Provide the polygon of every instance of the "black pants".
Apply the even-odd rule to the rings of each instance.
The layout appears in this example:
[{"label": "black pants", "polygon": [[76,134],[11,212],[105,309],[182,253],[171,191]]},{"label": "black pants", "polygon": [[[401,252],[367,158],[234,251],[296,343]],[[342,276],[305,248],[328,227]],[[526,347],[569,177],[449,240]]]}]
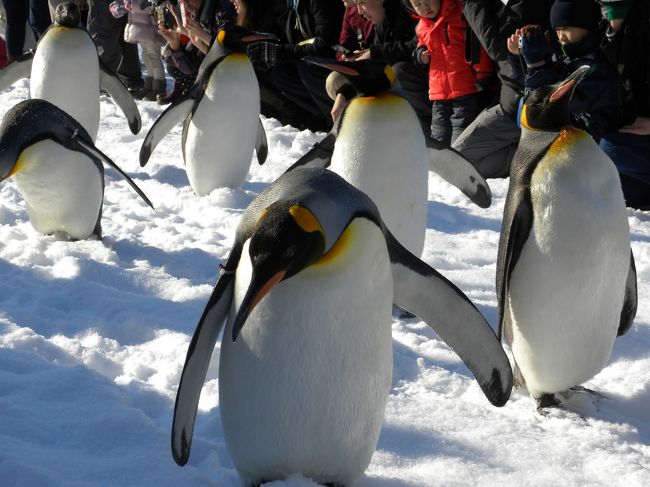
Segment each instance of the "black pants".
[{"label": "black pants", "polygon": [[432,114],[431,137],[444,144],[451,145],[465,129],[468,126],[475,120],[480,111],[480,105],[481,101],[479,93],[475,93],[448,100],[432,101]]},{"label": "black pants", "polygon": [[123,35],[127,20],[127,15],[117,19],[112,16],[108,7],[112,0],[88,0],[89,7],[88,18],[88,30],[97,47],[100,58],[108,68],[118,74],[125,82],[130,89],[142,87],[140,63],[137,44],[128,43],[124,41]]},{"label": "black pants", "polygon": [[40,37],[49,26],[51,22],[47,0],[3,0],[3,4],[5,9],[7,19],[6,34],[6,48],[8,56],[12,59],[20,57],[23,53],[25,34],[25,26],[27,21],[34,33],[35,38],[37,41]]},{"label": "black pants", "polygon": [[417,66],[410,62],[401,62],[393,65],[401,90],[401,94],[411,105],[414,109],[425,133],[430,135],[432,116],[432,103],[429,99],[428,90],[428,84],[429,80],[428,75],[428,66]]}]

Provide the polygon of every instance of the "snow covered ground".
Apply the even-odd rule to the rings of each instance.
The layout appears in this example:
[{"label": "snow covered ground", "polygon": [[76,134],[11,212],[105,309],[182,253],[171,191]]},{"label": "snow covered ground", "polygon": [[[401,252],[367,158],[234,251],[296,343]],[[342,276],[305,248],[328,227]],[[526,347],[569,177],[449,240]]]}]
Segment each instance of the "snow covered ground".
[{"label": "snow covered ground", "polygon": [[[11,180],[0,184],[0,486],[236,486],[240,483],[224,444],[218,405],[216,351],[202,396],[190,463],[182,469],[174,464],[170,451],[170,429],[174,397],[189,340],[211,291],[220,264],[229,251],[239,217],[251,200],[322,135],[281,126],[274,120],[265,120],[270,150],[269,161],[262,167],[255,165],[241,190],[219,189],[204,198],[195,197],[188,185],[180,152],[180,126],[164,139],[144,170],[137,163],[141,140],[162,109],[151,103],[139,103],[143,121],[143,133],[133,136],[115,104],[102,98],[102,119],[97,146],[131,174],[157,207],[151,211],[112,170],[107,170],[103,225],[105,241],[68,242],[37,234],[30,224],[23,200]],[[650,486],[650,214],[628,210],[639,281],[639,310],[632,331],[617,340],[609,365],[586,385],[607,395],[597,403],[580,396],[572,404],[581,415],[558,411],[542,417],[525,392],[515,391],[505,408],[492,408],[459,358],[419,319],[393,321],[394,373],[383,429],[370,467],[357,484],[362,487],[499,485]],[[431,174],[427,239],[423,258],[457,284],[476,303],[492,325],[496,320],[495,269],[500,223],[507,186],[506,180],[490,180],[494,203],[486,211],[473,206],[458,191]],[[28,94],[26,79],[0,95],[0,116]],[[295,475],[272,486],[314,486],[312,482]]]}]

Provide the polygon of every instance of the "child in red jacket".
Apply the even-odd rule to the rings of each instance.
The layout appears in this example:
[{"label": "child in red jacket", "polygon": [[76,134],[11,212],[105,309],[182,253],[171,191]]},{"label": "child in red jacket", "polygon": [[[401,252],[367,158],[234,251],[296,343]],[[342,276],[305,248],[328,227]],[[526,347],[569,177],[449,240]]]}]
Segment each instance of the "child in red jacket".
[{"label": "child in red jacket", "polygon": [[[462,15],[461,0],[409,0],[411,9],[420,20],[416,28],[418,46],[413,55],[415,64],[429,64],[429,97],[432,102],[432,115],[431,136],[442,143],[451,144],[476,117],[482,107],[479,93],[480,89],[477,83],[477,72],[490,76],[483,67],[476,71],[466,59],[466,47],[465,42],[467,27]],[[483,52],[480,66],[487,62],[488,72],[491,65],[488,56]]]},{"label": "child in red jacket", "polygon": [[0,70],[8,64],[8,61],[6,52],[6,48],[4,40],[0,36]]}]

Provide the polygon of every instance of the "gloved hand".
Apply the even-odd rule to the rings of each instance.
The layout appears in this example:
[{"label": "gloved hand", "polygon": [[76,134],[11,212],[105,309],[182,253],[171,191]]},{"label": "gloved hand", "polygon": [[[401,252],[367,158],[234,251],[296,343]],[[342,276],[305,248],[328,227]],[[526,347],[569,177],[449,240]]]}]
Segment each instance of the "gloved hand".
[{"label": "gloved hand", "polygon": [[277,63],[277,53],[278,45],[270,42],[263,42],[257,42],[249,45],[246,49],[247,54],[251,61],[255,69],[262,71],[266,71],[272,68]]},{"label": "gloved hand", "polygon": [[421,66],[429,64],[430,60],[430,56],[426,46],[421,45],[415,49],[412,53],[412,60],[415,65]]},{"label": "gloved hand", "polygon": [[128,13],[125,7],[123,0],[115,0],[109,4],[109,10],[114,18],[120,18]]},{"label": "gloved hand", "polygon": [[549,56],[550,50],[548,42],[542,29],[532,29],[521,35],[519,39],[519,48],[525,62],[529,66],[534,65],[543,61]]}]

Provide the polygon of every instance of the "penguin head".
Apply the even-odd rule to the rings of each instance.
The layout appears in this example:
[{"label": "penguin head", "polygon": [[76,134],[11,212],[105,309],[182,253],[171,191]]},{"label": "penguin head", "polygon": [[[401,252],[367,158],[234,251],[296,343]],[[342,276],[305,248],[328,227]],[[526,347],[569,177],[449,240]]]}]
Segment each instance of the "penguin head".
[{"label": "penguin head", "polygon": [[294,276],[323,256],[326,242],[325,233],[319,221],[309,209],[300,204],[277,201],[262,212],[249,242],[249,253],[252,266],[252,276],[248,289],[237,313],[233,326],[233,341],[236,339],[250,313],[266,294],[277,284]]},{"label": "penguin head", "polygon": [[89,135],[78,122],[65,112],[49,102],[39,99],[28,99],[17,104],[6,113],[0,125],[0,181],[9,177],[21,169],[20,156],[23,150],[29,146],[46,139],[51,139],[62,143],[69,138],[69,133],[86,141],[91,141]]},{"label": "penguin head", "polygon": [[569,112],[569,103],[576,85],[586,76],[591,68],[584,64],[562,81],[556,84],[543,86],[529,93],[524,97],[519,116],[521,126],[530,130],[555,130],[570,124]]},{"label": "penguin head", "polygon": [[229,24],[219,29],[216,39],[216,42],[230,50],[236,52],[245,52],[247,46],[253,43],[262,41],[273,42],[279,42],[279,38],[273,34],[269,33],[259,32],[252,31],[240,26]]},{"label": "penguin head", "polygon": [[321,66],[344,75],[356,90],[358,94],[365,96],[373,96],[390,90],[394,85],[396,78],[395,72],[391,66],[383,61],[368,59],[357,61],[339,61],[331,59],[311,56],[305,56],[303,60],[316,65]]},{"label": "penguin head", "polygon": [[79,26],[81,17],[79,6],[73,2],[66,2],[58,4],[55,11],[54,22],[57,24],[64,27],[74,28]]}]

